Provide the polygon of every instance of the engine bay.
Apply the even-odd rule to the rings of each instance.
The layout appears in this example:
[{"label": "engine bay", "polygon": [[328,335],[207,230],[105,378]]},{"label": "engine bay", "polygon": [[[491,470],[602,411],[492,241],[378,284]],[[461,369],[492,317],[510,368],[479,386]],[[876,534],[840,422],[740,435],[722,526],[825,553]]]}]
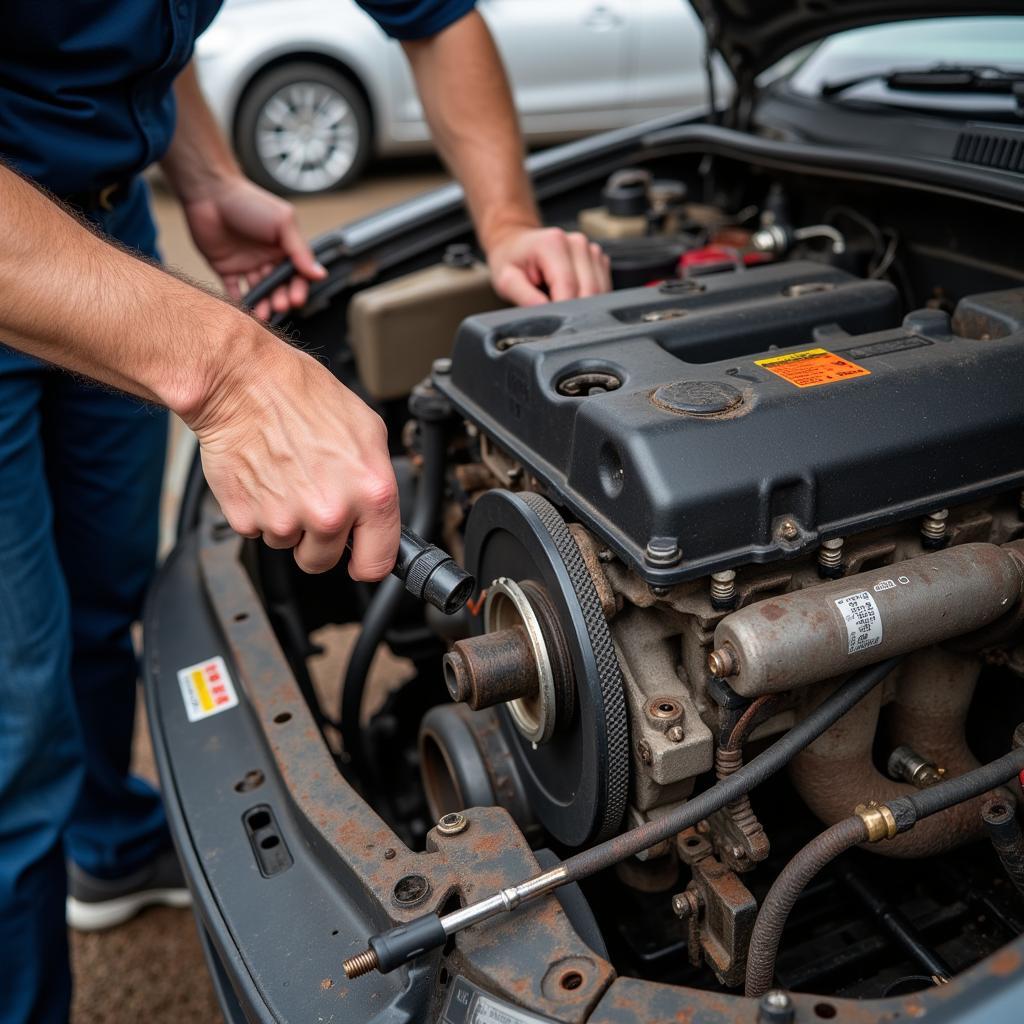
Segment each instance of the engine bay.
[{"label": "engine bay", "polygon": [[[619,974],[705,991],[763,996],[771,987],[823,996],[819,1017],[835,1016],[827,997],[885,998],[940,987],[1024,932],[1024,846],[1017,821],[1021,784],[1009,777],[907,823],[890,814],[1024,745],[1024,403],[1024,268],[1012,262],[1012,245],[983,259],[962,242],[969,219],[920,217],[919,199],[859,201],[864,185],[816,184],[802,192],[798,175],[720,169],[711,185],[705,160],[685,182],[633,167],[617,171],[573,218],[612,258],[613,292],[534,309],[500,309],[478,257],[465,245],[450,246],[444,259],[356,292],[349,303],[350,374],[391,423],[396,470],[416,529],[456,555],[479,583],[466,609],[450,617],[413,607],[385,586],[368,595],[346,580],[306,585],[268,552],[248,556],[283,648],[344,776],[412,850],[430,849],[473,808],[501,807],[544,868],[670,821],[807,723],[850,683],[886,664],[863,697],[756,785],[684,828],[583,877],[566,911],[578,936]],[[348,660],[337,717],[320,705],[305,668],[312,628],[360,620],[363,628]],[[766,941],[766,922],[800,852],[854,817],[863,829],[809,879]],[[408,678],[365,712],[368,667],[380,642],[409,664]],[[439,1000],[452,998],[460,947],[448,944]],[[419,381],[406,401],[386,367]]]}]

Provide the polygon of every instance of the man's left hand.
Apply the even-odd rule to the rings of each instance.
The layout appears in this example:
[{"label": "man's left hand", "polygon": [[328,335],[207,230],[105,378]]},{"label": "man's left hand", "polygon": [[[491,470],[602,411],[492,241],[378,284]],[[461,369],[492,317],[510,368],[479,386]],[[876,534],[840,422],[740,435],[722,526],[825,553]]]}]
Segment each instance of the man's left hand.
[{"label": "man's left hand", "polygon": [[323,279],[328,272],[317,261],[298,228],[292,205],[240,176],[232,176],[194,198],[183,200],[184,212],[195,244],[222,280],[229,295],[236,300],[266,277],[283,259],[290,259],[298,272],[289,283],[276,289],[269,298],[258,303],[254,310],[257,317],[267,320],[272,313],[282,313],[305,304],[308,294],[308,282]]},{"label": "man's left hand", "polygon": [[520,306],[533,306],[548,302],[596,295],[611,290],[609,260],[600,247],[580,232],[566,232],[559,228],[524,227],[506,234],[488,249],[488,259],[495,291],[505,299]]}]

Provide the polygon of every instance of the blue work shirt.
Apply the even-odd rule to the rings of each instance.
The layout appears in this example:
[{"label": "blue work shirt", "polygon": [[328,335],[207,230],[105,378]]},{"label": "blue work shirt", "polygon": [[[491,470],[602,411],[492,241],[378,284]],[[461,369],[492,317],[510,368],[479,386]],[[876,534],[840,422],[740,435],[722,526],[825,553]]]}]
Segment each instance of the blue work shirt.
[{"label": "blue work shirt", "polygon": [[[196,37],[211,23],[222,0],[64,0],[50,4],[35,0],[7,0],[3,5],[4,27],[0,50],[0,158],[60,196],[100,189],[133,176],[164,156],[173,135],[175,123],[174,80],[190,61]],[[359,4],[394,38],[413,39],[434,35],[474,8],[474,0],[359,0]],[[283,20],[288,3],[281,2]]]}]

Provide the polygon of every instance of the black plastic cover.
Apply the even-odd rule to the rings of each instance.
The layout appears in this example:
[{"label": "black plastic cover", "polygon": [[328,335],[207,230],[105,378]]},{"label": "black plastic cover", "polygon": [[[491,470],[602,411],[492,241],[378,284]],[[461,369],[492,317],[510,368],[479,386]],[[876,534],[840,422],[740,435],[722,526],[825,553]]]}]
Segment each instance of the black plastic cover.
[{"label": "black plastic cover", "polygon": [[[435,383],[464,415],[527,468],[569,515],[585,523],[650,582],[663,585],[748,562],[766,562],[794,555],[827,539],[964,502],[1024,483],[1024,290],[994,293],[963,299],[954,322],[936,309],[913,312],[901,322],[893,287],[812,262],[791,262],[524,310],[510,310],[469,318],[458,332],[450,374],[436,374]],[[836,376],[831,382],[798,386],[785,364],[759,365],[759,360],[822,349],[853,367],[820,358],[809,379]]]}]

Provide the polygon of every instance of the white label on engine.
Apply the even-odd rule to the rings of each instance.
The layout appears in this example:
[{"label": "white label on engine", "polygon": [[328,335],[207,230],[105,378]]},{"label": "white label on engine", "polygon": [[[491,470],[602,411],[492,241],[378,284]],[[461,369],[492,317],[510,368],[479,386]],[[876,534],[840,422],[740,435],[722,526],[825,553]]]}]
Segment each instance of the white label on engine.
[{"label": "white label on engine", "polygon": [[846,627],[849,655],[880,645],[883,637],[883,629],[880,614],[875,601],[869,592],[865,591],[835,600]]}]

